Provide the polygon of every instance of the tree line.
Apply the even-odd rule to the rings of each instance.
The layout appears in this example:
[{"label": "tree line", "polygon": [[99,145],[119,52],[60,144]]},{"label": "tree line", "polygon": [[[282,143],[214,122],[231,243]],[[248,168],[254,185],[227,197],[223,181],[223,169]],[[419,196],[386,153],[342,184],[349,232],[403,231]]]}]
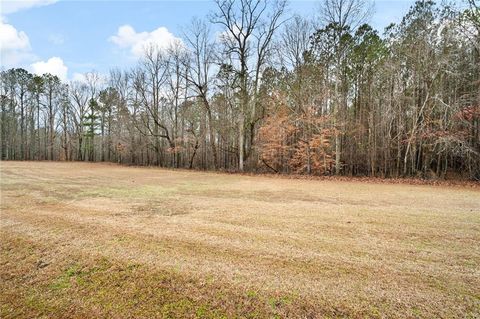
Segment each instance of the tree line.
[{"label": "tree line", "polygon": [[480,179],[480,14],[476,0],[470,0],[459,9],[445,4],[438,5],[431,1],[417,1],[399,23],[388,26],[382,34],[366,23],[372,8],[364,0],[326,0],[319,5],[318,13],[313,21],[301,16],[288,14],[288,4],[283,0],[216,0],[216,10],[204,19],[193,19],[180,40],[170,44],[166,50],[150,45],[136,66],[129,70],[113,69],[107,77],[94,72],[86,73],[84,81],[64,82],[52,74],[34,75],[20,68],[1,71],[1,160],[20,160],[105,161],[139,165],[156,165],[164,167],[325,175],[444,178],[456,177]]}]

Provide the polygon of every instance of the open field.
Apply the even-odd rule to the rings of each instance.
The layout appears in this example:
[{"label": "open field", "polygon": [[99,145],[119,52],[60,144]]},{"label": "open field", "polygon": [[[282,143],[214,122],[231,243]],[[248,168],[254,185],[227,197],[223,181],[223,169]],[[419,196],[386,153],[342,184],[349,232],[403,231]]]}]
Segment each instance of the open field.
[{"label": "open field", "polygon": [[126,167],[104,164],[33,162],[1,162],[1,248],[0,271],[1,318],[61,317],[66,318],[106,317],[121,318],[245,317],[254,318],[276,317],[309,318],[340,317],[377,317],[480,318],[480,192],[478,188],[403,185],[301,180]]}]

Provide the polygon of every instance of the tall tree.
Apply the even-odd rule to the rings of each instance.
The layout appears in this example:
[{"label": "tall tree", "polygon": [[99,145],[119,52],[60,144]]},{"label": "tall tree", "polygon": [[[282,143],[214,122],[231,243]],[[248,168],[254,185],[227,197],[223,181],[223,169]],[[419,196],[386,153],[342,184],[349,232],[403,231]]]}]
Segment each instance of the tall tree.
[{"label": "tall tree", "polygon": [[61,84],[60,80],[57,76],[49,74],[43,74],[43,81],[45,90],[46,106],[47,115],[45,119],[45,142],[47,153],[47,160],[55,160],[54,151],[55,143],[55,139],[57,135],[55,117],[56,119],[58,108],[58,100],[60,95],[61,89]]},{"label": "tall tree", "polygon": [[344,131],[347,94],[347,86],[345,72],[345,58],[349,49],[349,34],[350,30],[354,30],[368,19],[371,13],[371,8],[366,0],[325,0],[320,7],[320,20],[324,28],[318,32],[330,32],[332,37],[332,59],[331,63],[333,68],[332,75],[334,84],[333,101],[335,128],[336,126],[335,141],[335,171],[337,175],[340,174],[342,166],[341,160],[342,149],[341,132]]},{"label": "tall tree", "polygon": [[214,111],[210,102],[210,92],[213,82],[213,69],[215,62],[215,45],[212,41],[210,31],[205,21],[197,19],[193,19],[188,31],[185,36],[190,51],[189,64],[186,69],[188,72],[185,79],[191,84],[196,96],[201,102],[206,111],[208,122],[209,141],[213,158],[213,164],[215,169],[219,167],[216,143],[215,130]]},{"label": "tall tree", "polygon": [[[282,17],[286,7],[286,2],[282,0],[269,1],[265,0],[247,0],[239,2],[232,0],[216,0],[217,10],[212,16],[212,21],[224,27],[224,32],[221,37],[225,52],[229,57],[237,79],[239,106],[238,134],[239,170],[244,171],[244,160],[250,155],[250,151],[254,141],[255,125],[261,118],[261,113],[258,97],[262,73],[269,57],[273,36],[283,21]],[[250,138],[246,147],[246,136]]]}]

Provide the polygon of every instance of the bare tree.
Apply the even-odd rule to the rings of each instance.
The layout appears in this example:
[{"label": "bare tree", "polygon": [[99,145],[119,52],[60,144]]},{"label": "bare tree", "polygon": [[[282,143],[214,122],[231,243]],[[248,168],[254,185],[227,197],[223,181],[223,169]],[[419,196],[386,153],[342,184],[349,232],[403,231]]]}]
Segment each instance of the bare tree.
[{"label": "bare tree", "polygon": [[313,26],[311,22],[299,15],[295,15],[292,19],[285,24],[278,44],[284,63],[287,67],[296,69],[305,62],[304,59],[304,54],[309,50],[310,44],[310,37],[313,32]]},{"label": "bare tree", "polygon": [[154,139],[153,147],[155,151],[155,165],[161,165],[161,147],[160,138],[166,139],[170,148],[174,148],[175,145],[172,138],[167,124],[162,116],[162,110],[164,98],[162,89],[166,84],[168,73],[166,56],[164,52],[155,46],[149,46],[146,50],[140,67],[134,71],[133,80],[133,86],[139,98],[139,102],[146,115],[139,117],[140,125],[137,121],[137,127],[144,136],[149,136]]},{"label": "bare tree", "polygon": [[[230,56],[238,82],[240,114],[238,122],[238,136],[239,170],[244,171],[244,161],[249,154],[254,140],[255,124],[259,121],[258,106],[258,92],[261,81],[261,76],[269,55],[274,34],[282,23],[281,18],[285,10],[286,4],[284,0],[273,1],[261,0],[247,0],[239,2],[232,0],[216,0],[217,12],[212,15],[212,21],[224,27],[224,31],[221,37],[225,52]],[[246,129],[247,126],[251,144],[246,149],[245,145]]]},{"label": "bare tree", "polygon": [[206,111],[208,122],[209,141],[213,157],[214,168],[218,169],[218,157],[216,145],[214,117],[209,95],[213,80],[213,70],[215,62],[215,44],[211,39],[211,34],[206,22],[198,19],[193,19],[189,28],[184,36],[189,48],[189,64],[186,68],[186,80],[191,84],[196,96],[201,102]]},{"label": "bare tree", "polygon": [[84,83],[76,81],[71,83],[69,92],[72,106],[72,113],[71,111],[75,134],[77,139],[77,160],[84,160],[83,152],[84,134],[84,129],[83,122],[87,112],[89,96],[88,91],[88,86]]},{"label": "bare tree", "polygon": [[[341,160],[342,146],[341,137],[341,133],[344,129],[344,117],[346,110],[346,91],[342,82],[343,75],[341,66],[344,62],[346,46],[345,47],[344,35],[350,30],[354,30],[367,21],[373,10],[370,2],[366,0],[326,0],[320,4],[319,19],[323,27],[333,29],[335,38],[333,50],[334,60],[334,86],[333,105],[335,112],[334,119],[336,128],[335,141],[335,174],[340,174],[342,165]],[[342,87],[343,94],[339,91]]]},{"label": "bare tree", "polygon": [[319,21],[323,27],[332,23],[336,23],[341,30],[347,27],[351,28],[353,30],[357,29],[361,24],[367,23],[373,13],[374,8],[373,6],[373,2],[369,0],[325,0],[320,2],[319,15]]}]

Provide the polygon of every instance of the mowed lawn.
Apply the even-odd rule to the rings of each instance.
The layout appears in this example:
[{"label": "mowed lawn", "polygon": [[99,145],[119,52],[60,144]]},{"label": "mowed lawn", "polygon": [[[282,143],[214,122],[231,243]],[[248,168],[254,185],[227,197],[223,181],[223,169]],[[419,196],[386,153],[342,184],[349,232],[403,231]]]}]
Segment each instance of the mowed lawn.
[{"label": "mowed lawn", "polygon": [[1,243],[0,276],[1,318],[193,318],[273,318],[383,317],[388,318],[480,318],[480,188],[286,179],[118,166],[111,164],[30,162],[1,162]]}]

